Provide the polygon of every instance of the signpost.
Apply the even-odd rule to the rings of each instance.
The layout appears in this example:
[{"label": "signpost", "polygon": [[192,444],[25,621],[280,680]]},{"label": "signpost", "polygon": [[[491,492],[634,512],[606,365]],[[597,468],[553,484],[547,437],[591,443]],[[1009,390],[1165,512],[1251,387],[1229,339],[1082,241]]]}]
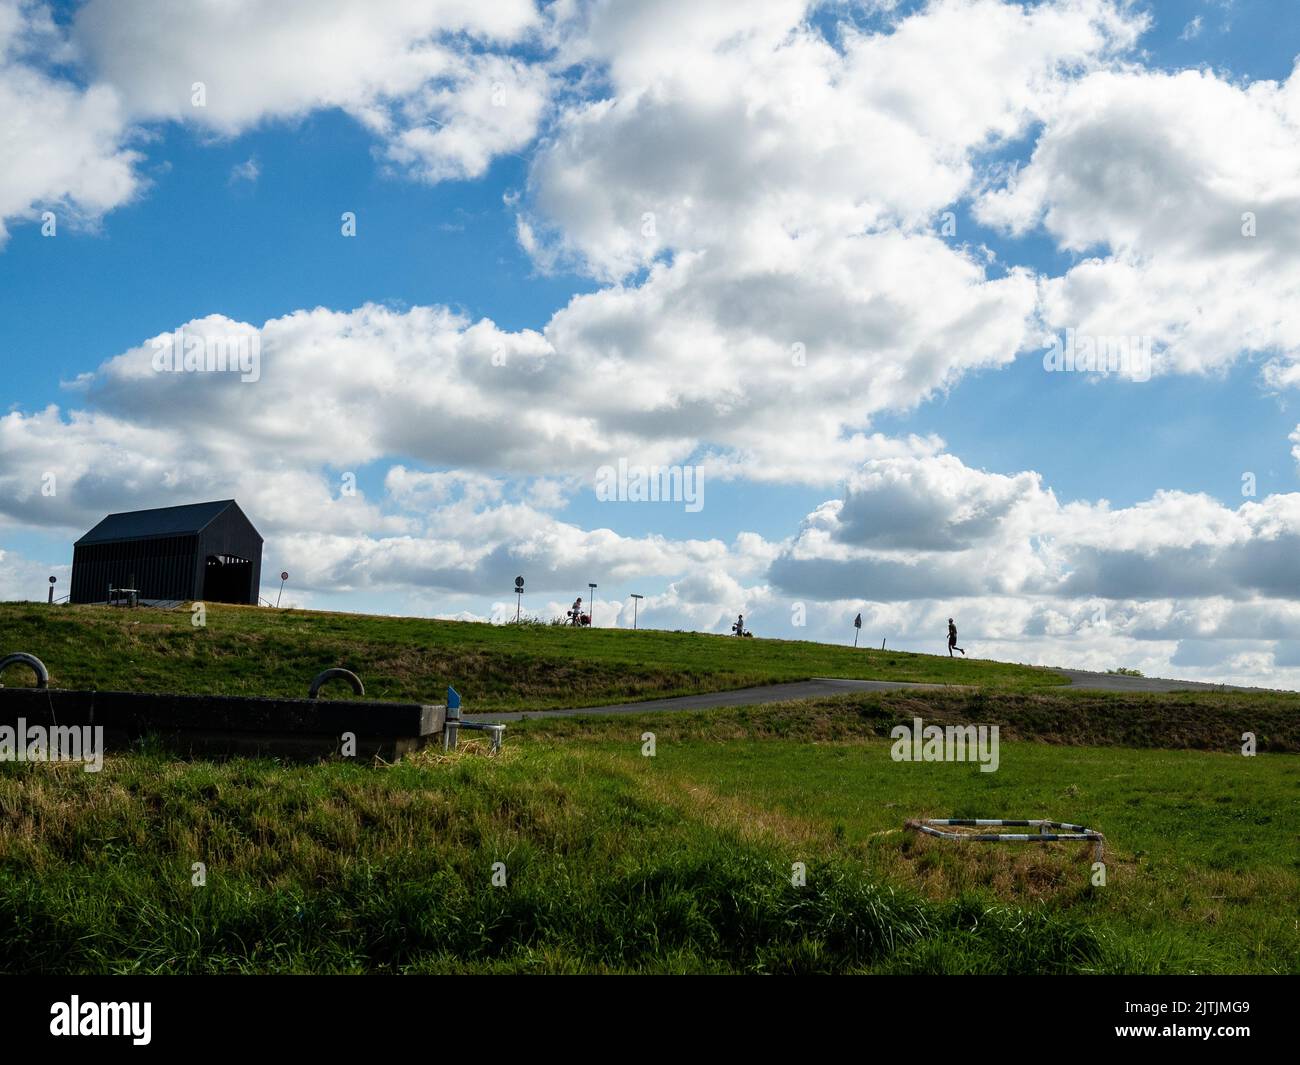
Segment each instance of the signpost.
[{"label": "signpost", "polygon": [[523,576],[517,576],[515,579],[515,590],[517,597],[517,605],[516,624],[520,624],[521,612],[521,599],[525,584],[525,580]]},{"label": "signpost", "polygon": [[48,601],[51,606],[54,602],[54,586],[56,583],[57,578],[52,575],[49,578],[49,586]]},{"label": "signpost", "polygon": [[855,632],[854,647],[856,648],[858,644],[858,639],[862,625],[862,618],[861,613],[858,613],[854,621]]},{"label": "signpost", "polygon": [[644,596],[633,592],[630,597],[634,599],[634,631],[637,626],[637,609],[639,605],[639,602]]},{"label": "signpost", "polygon": [[594,593],[597,587],[597,584],[589,582],[590,596],[588,610],[589,624],[594,628]]},{"label": "signpost", "polygon": [[289,579],[289,575],[288,571],[283,571],[280,575],[281,581],[281,586],[277,598],[276,607],[279,608],[282,594],[285,582]]}]

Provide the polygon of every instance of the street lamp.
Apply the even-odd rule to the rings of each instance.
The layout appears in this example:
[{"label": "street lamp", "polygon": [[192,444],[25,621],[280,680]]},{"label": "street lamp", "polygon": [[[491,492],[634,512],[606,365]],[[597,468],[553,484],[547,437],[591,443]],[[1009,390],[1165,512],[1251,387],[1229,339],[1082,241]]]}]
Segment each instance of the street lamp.
[{"label": "street lamp", "polygon": [[589,622],[591,627],[594,627],[594,594],[598,584],[589,582],[588,586],[590,590],[589,603]]},{"label": "street lamp", "polygon": [[645,596],[635,593],[631,593],[630,597],[634,599],[634,631],[637,627],[637,610],[639,605],[639,601]]}]

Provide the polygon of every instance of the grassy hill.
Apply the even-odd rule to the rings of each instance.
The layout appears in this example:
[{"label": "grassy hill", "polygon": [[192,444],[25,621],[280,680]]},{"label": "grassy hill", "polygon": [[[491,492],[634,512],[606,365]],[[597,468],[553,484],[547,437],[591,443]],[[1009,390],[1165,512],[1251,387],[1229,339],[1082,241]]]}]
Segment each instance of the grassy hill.
[{"label": "grassy hill", "polygon": [[[374,696],[431,698],[451,680],[483,709],[591,703],[821,675],[964,681],[962,689],[867,693],[729,710],[536,720],[513,726],[498,758],[473,739],[451,756],[430,749],[394,765],[178,760],[151,746],[108,757],[99,775],[68,765],[0,763],[0,972],[444,972],[1297,973],[1300,964],[1294,901],[1300,894],[1300,696],[1251,693],[1116,694],[1066,691],[1048,673],[994,663],[682,634],[521,629],[321,614],[213,609],[206,630],[191,630],[188,615],[0,605],[0,648],[40,654],[61,686],[298,694],[317,669],[340,663],[360,671]],[[912,817],[1058,817],[1105,832],[1107,884],[1094,885],[1087,845],[955,845],[902,832],[903,820]],[[893,762],[888,730],[919,715],[931,723],[995,723],[1003,730],[999,771],[982,774],[974,764]],[[1257,733],[1261,754],[1241,757],[1241,732]],[[656,734],[655,756],[643,755],[644,733]],[[806,884],[791,882],[796,861],[806,867]]]},{"label": "grassy hill", "polygon": [[822,676],[984,685],[1001,689],[1041,689],[1063,683],[1059,673],[1014,664],[832,646],[812,642],[731,638],[690,633],[517,626],[209,605],[204,628],[193,627],[190,612],[0,604],[0,654],[23,649],[43,659],[56,687],[161,692],[301,696],[318,671],[340,665],[361,675],[370,698],[438,702],[449,683],[466,699],[466,712],[582,706],[714,691]]}]

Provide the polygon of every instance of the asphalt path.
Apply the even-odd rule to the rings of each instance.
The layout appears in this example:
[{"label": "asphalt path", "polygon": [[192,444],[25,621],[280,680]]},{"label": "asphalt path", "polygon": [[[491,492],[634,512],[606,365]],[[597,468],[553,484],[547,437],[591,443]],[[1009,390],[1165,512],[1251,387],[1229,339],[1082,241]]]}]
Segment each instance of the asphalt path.
[{"label": "asphalt path", "polygon": [[889,681],[821,678],[811,680],[628,703],[580,708],[465,715],[477,721],[505,722],[529,719],[599,714],[640,713],[686,710],[698,710],[760,704],[865,691],[888,691],[904,689],[929,689],[946,687],[944,685]]},{"label": "asphalt path", "polygon": [[[469,719],[486,722],[506,722],[542,718],[629,713],[647,713],[669,711],[690,711],[762,704],[867,691],[923,690],[949,687],[945,685],[908,682],[827,678],[815,678],[804,681],[636,702],[563,709],[466,715]],[[1063,669],[1056,671],[1069,678],[1071,688],[1093,690],[1143,692],[1209,691],[1264,691],[1269,690],[1172,679],[1141,677]]]},{"label": "asphalt path", "polygon": [[1056,670],[1070,678],[1070,687],[1074,688],[1113,691],[1152,692],[1200,691],[1268,691],[1269,689],[1243,687],[1202,682],[1160,678],[1136,677],[1119,674],[1110,674],[1076,670]]}]

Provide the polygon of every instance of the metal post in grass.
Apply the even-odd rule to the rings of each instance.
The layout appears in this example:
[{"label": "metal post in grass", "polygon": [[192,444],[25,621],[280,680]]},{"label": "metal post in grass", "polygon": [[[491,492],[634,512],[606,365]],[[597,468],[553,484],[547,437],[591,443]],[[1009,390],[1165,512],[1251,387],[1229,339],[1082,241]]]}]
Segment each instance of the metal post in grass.
[{"label": "metal post in grass", "polygon": [[858,644],[858,640],[862,624],[862,618],[861,613],[858,613],[855,618],[854,623],[855,631],[854,644],[854,648],[856,648]]},{"label": "metal post in grass", "polygon": [[594,594],[598,584],[589,582],[588,586],[590,591],[588,613],[590,626],[594,628]]},{"label": "metal post in grass", "polygon": [[285,583],[289,579],[289,575],[288,571],[283,571],[280,575],[281,581],[281,585],[277,595],[276,608],[279,609],[282,594]]},{"label": "metal post in grass", "polygon": [[632,592],[630,597],[634,599],[634,631],[637,627],[637,612],[639,601],[645,596]]},{"label": "metal post in grass", "polygon": [[54,588],[57,578],[52,575],[48,579],[49,583],[48,602],[52,606],[54,602]]},{"label": "metal post in grass", "polygon": [[521,614],[521,599],[525,584],[525,580],[523,576],[517,576],[515,579],[515,590],[517,597],[517,605],[516,624],[520,624]]}]

